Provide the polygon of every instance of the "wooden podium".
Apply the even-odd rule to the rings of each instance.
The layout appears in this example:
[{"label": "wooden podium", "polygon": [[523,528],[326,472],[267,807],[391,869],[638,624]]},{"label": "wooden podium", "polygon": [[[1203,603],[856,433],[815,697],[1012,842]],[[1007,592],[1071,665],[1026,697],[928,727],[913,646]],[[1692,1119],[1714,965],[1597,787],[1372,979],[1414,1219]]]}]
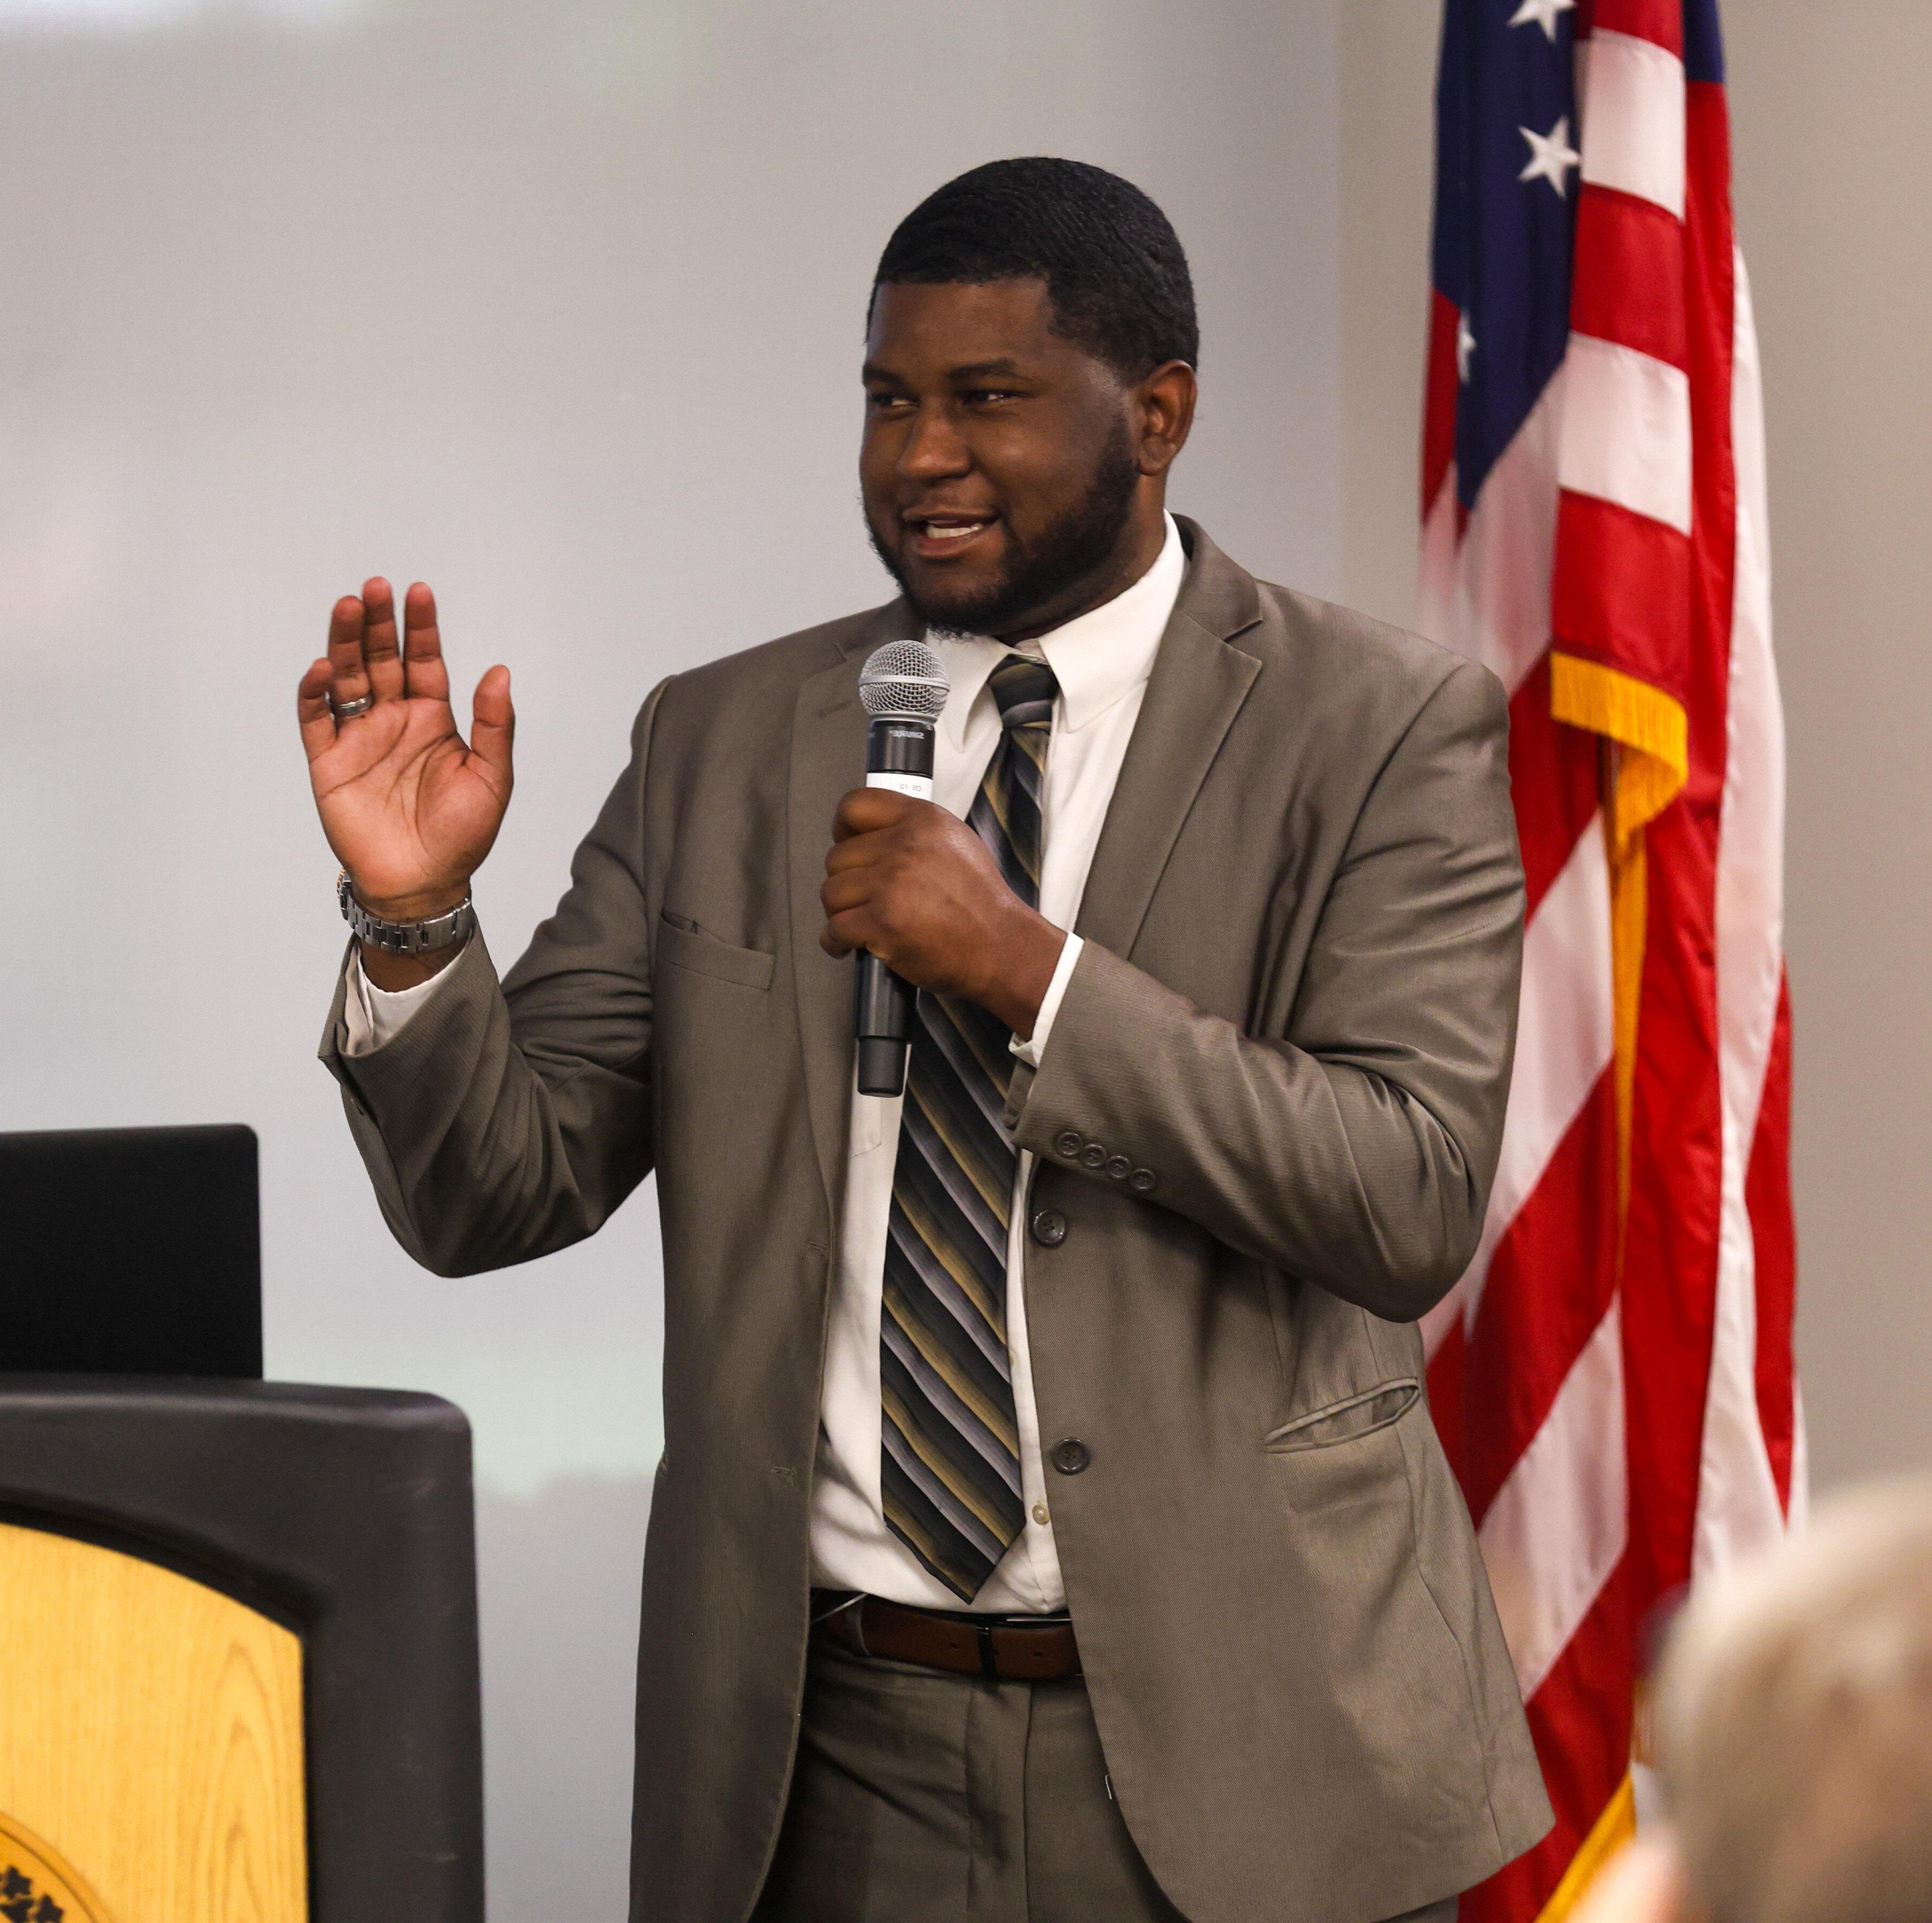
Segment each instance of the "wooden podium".
[{"label": "wooden podium", "polygon": [[427,1395],[230,1380],[0,1375],[0,1919],[27,1923],[482,1923],[482,1783],[472,1507],[468,1424],[454,1406]]}]

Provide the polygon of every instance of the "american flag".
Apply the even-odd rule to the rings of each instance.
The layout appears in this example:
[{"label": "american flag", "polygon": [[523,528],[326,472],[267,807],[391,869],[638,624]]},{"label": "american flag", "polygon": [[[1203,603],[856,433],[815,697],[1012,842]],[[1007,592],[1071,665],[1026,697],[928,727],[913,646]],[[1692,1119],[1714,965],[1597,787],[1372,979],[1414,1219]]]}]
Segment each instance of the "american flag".
[{"label": "american flag", "polygon": [[1464,1901],[1465,1919],[1560,1919],[1635,1820],[1632,1735],[1645,1621],[1687,1582],[1783,1532],[1802,1499],[1803,1464],[1791,1349],[1794,1261],[1788,1178],[1789,1019],[1781,951],[1783,723],[1772,651],[1760,376],[1748,290],[1732,232],[1726,99],[1716,0],[1447,0],[1438,82],[1432,309],[1424,451],[1422,601],[1425,631],[1490,666],[1510,691],[1512,778],[1528,892],[1521,1025],[1502,1162],[1478,1258],[1426,1327],[1432,1407],[1474,1517],[1558,1820],[1549,1839]]}]

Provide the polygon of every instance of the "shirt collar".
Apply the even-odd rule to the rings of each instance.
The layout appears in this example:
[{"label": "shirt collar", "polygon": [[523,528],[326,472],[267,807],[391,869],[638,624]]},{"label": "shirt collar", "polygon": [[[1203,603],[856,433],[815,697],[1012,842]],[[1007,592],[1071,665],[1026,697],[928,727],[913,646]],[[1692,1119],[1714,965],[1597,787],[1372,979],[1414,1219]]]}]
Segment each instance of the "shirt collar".
[{"label": "shirt collar", "polygon": [[[1061,696],[1057,726],[1075,732],[1093,720],[1148,678],[1183,583],[1187,558],[1172,514],[1166,516],[1166,536],[1160,556],[1146,573],[1116,597],[1042,636],[1022,651],[1039,651],[1055,674]],[[933,641],[946,666],[952,690],[942,721],[956,750],[963,747],[968,717],[993,669],[1007,653],[1022,651],[982,637],[943,637]]]}]

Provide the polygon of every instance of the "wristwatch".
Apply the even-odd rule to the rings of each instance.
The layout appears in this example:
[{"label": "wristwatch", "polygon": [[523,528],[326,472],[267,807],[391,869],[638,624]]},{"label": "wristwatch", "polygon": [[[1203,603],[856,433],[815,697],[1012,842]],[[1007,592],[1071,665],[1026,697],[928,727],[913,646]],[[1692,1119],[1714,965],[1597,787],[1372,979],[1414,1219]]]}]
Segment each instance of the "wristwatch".
[{"label": "wristwatch", "polygon": [[341,913],[357,939],[393,954],[411,956],[442,951],[464,940],[475,927],[475,915],[472,899],[467,896],[455,908],[442,915],[421,921],[405,923],[388,921],[370,913],[356,899],[346,870],[340,873],[336,890]]}]

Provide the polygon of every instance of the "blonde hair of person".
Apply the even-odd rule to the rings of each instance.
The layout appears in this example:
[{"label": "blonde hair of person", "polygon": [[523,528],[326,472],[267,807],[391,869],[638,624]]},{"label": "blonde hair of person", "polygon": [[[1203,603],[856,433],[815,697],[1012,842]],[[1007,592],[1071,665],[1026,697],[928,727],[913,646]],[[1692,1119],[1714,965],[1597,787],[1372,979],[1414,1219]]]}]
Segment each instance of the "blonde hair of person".
[{"label": "blonde hair of person", "polygon": [[1716,1923],[1932,1923],[1932,1479],[1871,1486],[1823,1505],[1809,1531],[1708,1587],[1688,1608],[1669,1649],[1656,1697],[1658,1752],[1682,1881],[1683,1914]]}]

